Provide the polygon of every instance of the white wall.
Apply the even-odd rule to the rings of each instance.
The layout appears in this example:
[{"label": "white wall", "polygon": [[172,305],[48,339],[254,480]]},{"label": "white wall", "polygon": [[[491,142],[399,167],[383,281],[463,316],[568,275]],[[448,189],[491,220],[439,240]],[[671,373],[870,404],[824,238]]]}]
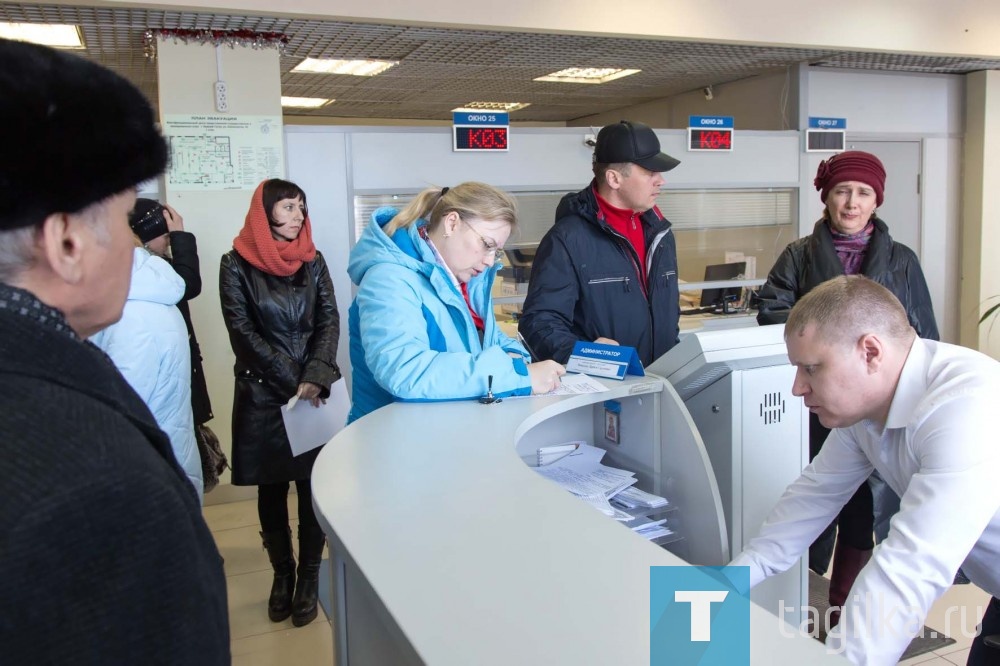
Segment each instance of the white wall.
[{"label": "white wall", "polygon": [[882,133],[936,135],[962,133],[964,124],[964,77],[959,75],[891,73],[809,67],[808,97],[804,104],[809,116],[846,117],[850,133]]},{"label": "white wall", "polygon": [[962,326],[962,343],[980,349],[996,358],[1000,358],[1000,333],[996,317],[981,326],[978,322],[980,313],[1000,299],[1000,264],[997,260],[1000,237],[1000,190],[996,185],[1000,167],[1000,71],[984,71],[969,75],[967,106],[967,138],[965,147],[964,172],[963,245],[961,266],[962,296],[960,315]]}]

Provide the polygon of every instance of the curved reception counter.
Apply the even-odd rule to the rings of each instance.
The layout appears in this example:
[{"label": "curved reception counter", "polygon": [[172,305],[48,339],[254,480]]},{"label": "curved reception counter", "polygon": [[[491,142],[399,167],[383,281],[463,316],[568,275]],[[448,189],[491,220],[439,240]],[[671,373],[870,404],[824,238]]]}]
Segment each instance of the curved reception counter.
[{"label": "curved reception counter", "polygon": [[[472,401],[437,403],[396,403],[371,414],[343,430],[322,450],[313,472],[313,498],[319,520],[329,538],[335,651],[338,665],[649,664],[650,566],[721,565],[731,559],[726,524],[711,463],[685,405],[669,383],[653,375],[606,382],[607,392],[568,396],[509,399],[488,406]],[[529,465],[538,447],[581,439],[606,449],[605,464],[635,471],[640,489],[666,496],[674,506],[669,523],[681,538],[664,547],[650,542],[541,477]],[[751,664],[844,664],[815,640],[799,635],[763,608],[751,606]],[[619,411],[619,444],[605,439],[605,401],[613,401]]]}]

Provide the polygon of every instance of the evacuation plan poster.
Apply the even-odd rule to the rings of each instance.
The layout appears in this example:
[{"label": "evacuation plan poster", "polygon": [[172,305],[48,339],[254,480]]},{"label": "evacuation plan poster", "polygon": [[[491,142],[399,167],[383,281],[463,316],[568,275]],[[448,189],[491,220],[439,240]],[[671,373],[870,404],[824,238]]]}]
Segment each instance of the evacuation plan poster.
[{"label": "evacuation plan poster", "polygon": [[264,179],[284,177],[282,134],[282,120],[280,116],[207,114],[203,115],[165,115],[162,130],[169,143],[171,159],[167,177],[168,185],[176,190],[199,191],[222,190],[253,190]]}]

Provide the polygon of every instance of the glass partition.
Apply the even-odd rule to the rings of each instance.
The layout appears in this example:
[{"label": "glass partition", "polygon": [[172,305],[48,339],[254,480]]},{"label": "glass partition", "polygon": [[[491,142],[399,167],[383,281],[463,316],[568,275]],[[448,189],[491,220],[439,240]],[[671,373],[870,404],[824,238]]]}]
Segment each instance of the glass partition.
[{"label": "glass partition", "polygon": [[[707,265],[747,261],[745,278],[764,278],[785,246],[797,237],[797,188],[703,188],[663,190],[657,201],[658,207],[671,222],[676,239],[680,279],[683,283],[703,282]],[[506,301],[499,304],[505,315],[516,318],[529,282],[534,251],[547,230],[552,226],[559,201],[568,191],[510,190],[517,200],[519,209],[519,229],[506,245],[506,256],[494,294]],[[402,208],[415,196],[416,191],[379,194],[359,194],[354,197],[355,239],[359,237],[375,208],[386,205]],[[696,292],[689,301],[698,301]]]}]

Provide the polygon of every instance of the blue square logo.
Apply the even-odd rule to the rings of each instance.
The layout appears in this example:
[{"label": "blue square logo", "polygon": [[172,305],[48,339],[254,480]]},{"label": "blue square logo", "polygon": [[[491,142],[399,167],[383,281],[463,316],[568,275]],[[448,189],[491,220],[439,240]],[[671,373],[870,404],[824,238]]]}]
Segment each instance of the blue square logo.
[{"label": "blue square logo", "polygon": [[669,566],[665,567],[650,567],[650,666],[750,666],[750,567],[715,567]]}]

